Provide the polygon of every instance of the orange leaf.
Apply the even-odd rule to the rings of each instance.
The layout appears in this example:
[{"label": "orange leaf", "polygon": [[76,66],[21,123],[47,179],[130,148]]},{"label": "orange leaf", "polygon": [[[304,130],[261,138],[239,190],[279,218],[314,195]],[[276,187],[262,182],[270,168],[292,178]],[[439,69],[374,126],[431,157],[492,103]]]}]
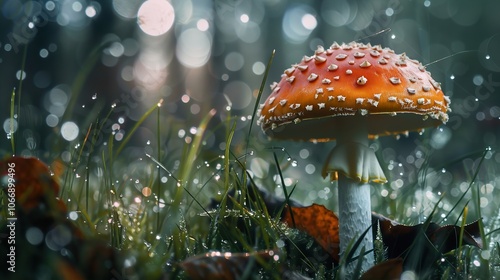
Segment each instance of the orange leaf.
[{"label": "orange leaf", "polygon": [[7,188],[8,177],[16,179],[13,183],[15,187],[16,201],[23,211],[28,212],[41,204],[46,203],[48,207],[63,210],[65,209],[64,205],[56,200],[55,199],[59,191],[59,184],[54,180],[49,169],[44,163],[37,159],[32,157],[28,158],[18,157],[12,157],[2,161],[0,161],[0,176],[3,178],[7,178],[7,180],[4,179],[4,188]]},{"label": "orange leaf", "polygon": [[400,280],[403,269],[403,260],[399,258],[396,259],[391,259],[384,262],[378,264],[374,266],[364,273],[360,279],[361,280]]},{"label": "orange leaf", "polygon": [[[338,217],[332,212],[322,205],[314,204],[307,207],[286,207],[283,211],[282,221],[286,223],[289,226],[306,232],[316,240],[324,250],[328,252],[335,261],[339,262],[339,230]],[[293,220],[289,210],[291,209],[293,216]]]}]

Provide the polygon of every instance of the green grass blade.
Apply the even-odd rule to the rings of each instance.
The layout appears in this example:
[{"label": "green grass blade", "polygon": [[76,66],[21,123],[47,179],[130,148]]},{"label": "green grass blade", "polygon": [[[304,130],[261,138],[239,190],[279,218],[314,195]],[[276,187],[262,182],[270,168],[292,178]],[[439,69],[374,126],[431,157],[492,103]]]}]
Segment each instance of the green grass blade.
[{"label": "green grass blade", "polygon": [[[264,90],[264,88],[267,82],[267,78],[269,73],[270,67],[274,58],[275,52],[275,50],[273,50],[266,66],[263,79],[261,83],[256,101],[253,111],[252,116],[252,120],[251,120],[247,137],[247,139],[252,139],[250,137],[255,119],[256,114],[258,110],[260,104],[260,100]],[[246,147],[245,151],[248,152],[248,150],[249,140],[247,140]]]},{"label": "green grass blade", "polygon": [[15,88],[14,88],[11,95],[10,112],[10,120],[9,133],[11,145],[12,155],[15,155],[15,136],[14,125],[15,117],[14,119],[15,111],[15,101],[16,93]]},{"label": "green grass blade", "polygon": [[[276,154],[273,150],[273,154],[275,162],[278,172],[282,185],[285,196],[286,204],[289,205],[290,205],[289,200],[290,196],[289,195],[285,184],[284,179],[281,168],[280,167],[279,162]],[[295,224],[295,222],[293,212],[291,208],[292,207],[288,207],[289,212],[291,216],[293,227],[297,226]]]},{"label": "green grass blade", "polygon": [[[161,169],[158,168],[157,171],[156,187],[156,191],[158,198],[156,202],[156,205],[158,210],[156,216],[156,232],[159,233],[160,231],[160,201],[159,197],[161,192]],[[157,111],[157,150],[158,148],[157,154],[157,158],[161,160],[161,109],[160,111],[161,106],[160,105]]]},{"label": "green grass blade", "polygon": [[112,161],[116,159],[125,147],[126,145],[134,134],[135,132],[150,115],[162,105],[163,99],[161,99],[158,103],[153,106],[144,114],[141,117],[132,128],[129,132],[125,138],[120,144],[117,149],[112,158]]}]

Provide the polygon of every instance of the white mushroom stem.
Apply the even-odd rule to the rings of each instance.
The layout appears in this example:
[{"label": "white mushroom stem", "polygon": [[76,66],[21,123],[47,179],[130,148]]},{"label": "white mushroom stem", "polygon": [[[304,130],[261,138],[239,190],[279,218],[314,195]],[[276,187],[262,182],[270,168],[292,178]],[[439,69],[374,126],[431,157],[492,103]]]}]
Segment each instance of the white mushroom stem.
[{"label": "white mushroom stem", "polygon": [[[346,247],[350,244],[354,244],[360,237],[371,225],[371,212],[370,189],[370,185],[358,183],[340,174],[338,182],[339,186],[338,190],[339,208],[339,226],[340,248],[341,256],[346,256]],[[374,253],[369,251],[373,249],[373,240],[371,229],[363,238],[363,240],[355,253],[352,257],[360,257],[364,259],[361,267],[364,272],[374,265]],[[345,274],[346,279],[350,279],[359,260],[358,259],[346,265]],[[367,253],[363,256],[359,256],[360,249],[362,246]]]},{"label": "white mushroom stem", "polygon": [[[370,185],[367,183],[371,181],[378,182],[385,182],[386,178],[379,164],[374,152],[368,145],[368,131],[363,118],[359,116],[355,117],[345,118],[341,120],[342,133],[337,138],[337,144],[330,154],[323,173],[333,173],[333,178],[338,177],[339,222],[340,252],[341,256],[345,256],[348,244],[354,244],[371,225],[371,214]],[[360,248],[364,247],[366,252],[373,250],[373,241],[372,232],[370,229],[353,256],[358,258]],[[371,252],[359,257],[364,258],[362,266],[364,272],[374,265],[374,254]],[[357,260],[347,265],[345,279],[350,279],[357,264]]]}]

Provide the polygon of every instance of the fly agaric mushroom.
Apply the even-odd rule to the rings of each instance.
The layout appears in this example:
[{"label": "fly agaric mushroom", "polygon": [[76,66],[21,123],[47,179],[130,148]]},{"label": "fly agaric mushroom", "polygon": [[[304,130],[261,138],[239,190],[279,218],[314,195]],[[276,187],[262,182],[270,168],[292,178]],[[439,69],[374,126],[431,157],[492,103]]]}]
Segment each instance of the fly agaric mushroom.
[{"label": "fly agaric mushroom", "polygon": [[[380,136],[406,134],[410,131],[421,131],[426,127],[436,126],[447,122],[450,100],[441,90],[439,85],[418,61],[409,58],[404,54],[396,54],[392,49],[353,42],[348,44],[332,44],[327,50],[319,45],[313,56],[304,56],[301,62],[285,70],[280,82],[271,84],[272,93],[260,108],[258,123],[269,137],[280,139],[311,141],[315,142],[336,140],[336,145],[329,155],[322,172],[323,178],[329,174],[332,181],[338,179],[340,249],[341,255],[353,238],[359,238],[371,225],[371,207],[369,182],[385,183],[387,180],[374,152],[368,145],[368,140]],[[372,234],[367,233],[361,245],[368,251],[373,247]],[[366,254],[363,269],[367,270],[373,263],[373,254]]]}]

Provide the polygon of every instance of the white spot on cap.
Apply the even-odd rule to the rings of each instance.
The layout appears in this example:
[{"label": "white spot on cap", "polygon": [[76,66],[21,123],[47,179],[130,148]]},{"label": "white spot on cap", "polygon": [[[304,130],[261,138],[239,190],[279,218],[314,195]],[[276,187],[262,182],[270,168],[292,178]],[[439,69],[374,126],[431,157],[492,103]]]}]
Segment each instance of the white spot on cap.
[{"label": "white spot on cap", "polygon": [[327,69],[329,70],[327,71],[333,71],[338,69],[338,65],[332,63],[332,64],[329,65]]},{"label": "white spot on cap", "polygon": [[381,95],[381,93],[376,93],[378,94],[374,94],[374,98],[378,100],[380,99]]},{"label": "white spot on cap", "polygon": [[380,52],[376,50],[371,50],[370,53],[371,56],[374,57],[378,57],[380,56]]},{"label": "white spot on cap", "polygon": [[277,105],[273,107],[268,110],[269,113],[273,113],[275,110],[277,106]]},{"label": "white spot on cap", "polygon": [[433,86],[436,90],[441,88],[441,87],[440,83],[436,82],[437,81],[433,81],[431,82]]},{"label": "white spot on cap", "polygon": [[270,86],[271,90],[274,90],[278,85],[278,83],[277,82],[273,82]]},{"label": "white spot on cap", "polygon": [[308,69],[308,65],[301,65],[297,66],[298,69],[302,72]]},{"label": "white spot on cap", "polygon": [[349,61],[348,62],[349,65],[354,65],[355,61],[354,63],[354,60],[351,60]]},{"label": "white spot on cap", "polygon": [[328,101],[330,101],[334,99],[336,97],[332,96],[328,96]]},{"label": "white spot on cap", "polygon": [[340,54],[338,54],[335,58],[338,60],[342,60],[348,57],[347,56],[347,55],[342,53]]},{"label": "white spot on cap", "polygon": [[291,77],[287,77],[286,80],[287,82],[292,83],[294,82],[295,78],[295,76],[289,76]]},{"label": "white spot on cap", "polygon": [[401,82],[401,80],[399,78],[395,77],[390,77],[389,79],[392,84],[395,85],[400,84]]},{"label": "white spot on cap", "polygon": [[306,105],[305,108],[307,111],[312,111],[313,109],[313,105]]},{"label": "white spot on cap", "polygon": [[395,62],[395,65],[398,66],[405,66],[407,65],[406,60],[399,60]]},{"label": "white spot on cap", "polygon": [[326,78],[325,77],[322,81],[323,84],[330,84],[331,82],[331,80]]},{"label": "white spot on cap", "polygon": [[371,66],[371,62],[370,64],[369,62],[365,60],[366,61],[363,61],[360,65],[361,68],[367,68]]},{"label": "white spot on cap", "polygon": [[318,103],[319,110],[320,109],[326,108],[325,107],[325,103]]},{"label": "white spot on cap", "polygon": [[269,105],[273,103],[276,97],[272,97],[270,98],[269,99],[268,103]]},{"label": "white spot on cap", "polygon": [[323,46],[319,45],[318,45],[316,50],[315,53],[316,54],[320,54],[324,52],[325,51]]},{"label": "white spot on cap", "polygon": [[318,64],[322,63],[326,61],[326,58],[321,56],[315,55],[314,57],[316,65],[317,64]]},{"label": "white spot on cap", "polygon": [[364,98],[356,98],[356,104],[362,104],[364,102]]},{"label": "white spot on cap", "polygon": [[287,103],[287,100],[285,99],[283,99],[279,101],[279,103],[282,107],[283,106]]},{"label": "white spot on cap", "polygon": [[300,106],[300,104],[292,104],[288,107],[290,107],[290,109],[295,110],[299,108]]},{"label": "white spot on cap", "polygon": [[411,94],[415,94],[416,92],[417,91],[413,88],[408,87],[407,90],[408,93]]},{"label": "white spot on cap", "polygon": [[417,102],[419,105],[423,105],[425,102],[425,98],[419,98],[418,100],[417,98]]},{"label": "white spot on cap", "polygon": [[318,75],[314,73],[312,73],[307,77],[309,78],[307,78],[309,82],[311,82],[315,81],[318,77]]},{"label": "white spot on cap", "polygon": [[301,119],[299,118],[295,118],[294,121],[295,124],[297,124],[301,122]]},{"label": "white spot on cap", "polygon": [[352,55],[356,58],[363,58],[365,55],[365,53],[361,52],[356,52]]},{"label": "white spot on cap", "polygon": [[303,59],[304,62],[308,62],[312,60],[312,57],[306,56],[304,56]]},{"label": "white spot on cap", "polygon": [[388,101],[392,102],[396,102],[397,101],[397,97],[393,96],[389,96],[391,97],[388,97]]},{"label": "white spot on cap", "polygon": [[295,68],[293,67],[286,69],[284,72],[286,75],[291,76],[291,75],[295,70]]},{"label": "white spot on cap", "polygon": [[338,95],[340,96],[337,96],[337,100],[340,101],[345,101],[346,99],[346,97],[342,95]]},{"label": "white spot on cap", "polygon": [[368,99],[367,102],[373,106],[376,107],[378,107],[379,102],[375,100],[371,99]]},{"label": "white spot on cap", "polygon": [[336,50],[334,49],[339,49],[340,47],[340,45],[336,42],[334,42],[330,47],[330,48]]},{"label": "white spot on cap", "polygon": [[351,73],[352,75],[352,70],[351,69],[347,69],[346,72],[346,74],[350,75]]},{"label": "white spot on cap", "polygon": [[429,92],[431,88],[429,88],[431,87],[427,85],[423,85],[422,88],[424,92]]},{"label": "white spot on cap", "polygon": [[378,61],[380,63],[378,64],[384,65],[388,63],[386,59],[382,58]]},{"label": "white spot on cap", "polygon": [[328,87],[326,88],[328,92],[333,92],[334,91],[334,87]]},{"label": "white spot on cap", "polygon": [[358,78],[356,82],[358,85],[365,85],[367,82],[367,78],[363,76],[362,76]]},{"label": "white spot on cap", "polygon": [[339,80],[340,78],[340,76],[334,76],[334,80]]},{"label": "white spot on cap", "polygon": [[360,112],[362,116],[367,115],[368,114],[368,110],[364,109],[360,109]]}]

